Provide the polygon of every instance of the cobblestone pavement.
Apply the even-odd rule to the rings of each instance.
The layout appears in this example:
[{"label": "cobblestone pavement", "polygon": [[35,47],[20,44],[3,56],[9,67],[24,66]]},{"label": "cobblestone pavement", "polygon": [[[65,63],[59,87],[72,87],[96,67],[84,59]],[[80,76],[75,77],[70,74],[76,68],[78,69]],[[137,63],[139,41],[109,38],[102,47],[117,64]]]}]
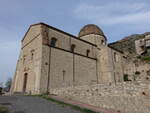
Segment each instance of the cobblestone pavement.
[{"label": "cobblestone pavement", "polygon": [[5,106],[9,108],[11,112],[12,113],[81,113],[81,112],[74,110],[69,107],[60,105],[57,104],[41,98],[40,97],[24,96],[0,96],[0,106]]}]

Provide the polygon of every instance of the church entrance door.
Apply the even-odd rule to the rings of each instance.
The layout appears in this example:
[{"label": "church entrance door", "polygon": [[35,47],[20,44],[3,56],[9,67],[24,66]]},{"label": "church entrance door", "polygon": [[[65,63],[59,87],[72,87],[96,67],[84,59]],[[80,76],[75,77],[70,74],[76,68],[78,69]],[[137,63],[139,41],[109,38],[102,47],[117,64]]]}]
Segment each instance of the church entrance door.
[{"label": "church entrance door", "polygon": [[27,82],[28,74],[26,73],[25,72],[24,77],[23,88],[23,92],[26,92]]}]

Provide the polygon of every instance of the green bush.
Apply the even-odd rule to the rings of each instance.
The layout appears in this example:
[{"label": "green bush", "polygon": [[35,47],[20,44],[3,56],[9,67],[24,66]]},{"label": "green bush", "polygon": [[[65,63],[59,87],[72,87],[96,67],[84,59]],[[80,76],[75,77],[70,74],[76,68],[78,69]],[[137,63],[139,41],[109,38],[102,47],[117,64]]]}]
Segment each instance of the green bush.
[{"label": "green bush", "polygon": [[141,59],[141,56],[137,56],[138,59]]},{"label": "green bush", "polygon": [[146,56],[148,57],[143,57],[142,60],[150,61],[150,57]]},{"label": "green bush", "polygon": [[137,58],[145,61],[150,61],[150,56],[137,56]]}]

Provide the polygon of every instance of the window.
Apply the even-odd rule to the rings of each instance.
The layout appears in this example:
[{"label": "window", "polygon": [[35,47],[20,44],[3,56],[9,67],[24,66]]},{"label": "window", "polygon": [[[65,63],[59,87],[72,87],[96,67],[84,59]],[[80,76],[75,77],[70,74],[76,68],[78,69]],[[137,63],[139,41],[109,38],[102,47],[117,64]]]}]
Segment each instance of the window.
[{"label": "window", "polygon": [[105,43],[104,42],[104,40],[101,40],[101,44]]},{"label": "window", "polygon": [[101,44],[104,45],[105,45],[105,41],[103,40],[101,40]]},{"label": "window", "polygon": [[124,81],[130,81],[129,78],[128,74],[125,74],[123,75]]},{"label": "window", "polygon": [[35,49],[31,50],[31,60],[33,60],[34,56],[34,50]]},{"label": "window", "polygon": [[31,60],[33,60],[34,53],[32,51],[31,56]]},{"label": "window", "polygon": [[87,50],[86,53],[87,57],[89,57],[90,50]]},{"label": "window", "polygon": [[51,40],[51,44],[49,44],[53,47],[57,46],[56,45],[57,39],[56,38],[52,38]]},{"label": "window", "polygon": [[114,54],[114,61],[117,62],[119,61],[118,56],[115,52]]},{"label": "window", "polygon": [[24,54],[23,59],[23,65],[25,63],[26,57]]},{"label": "window", "polygon": [[76,46],[73,44],[71,46],[71,52],[74,52]]},{"label": "window", "polygon": [[23,92],[26,92],[27,85],[28,75],[29,74],[25,73],[24,76],[23,88]]},{"label": "window", "polygon": [[65,75],[66,71],[64,69],[63,71],[63,82],[65,79]]}]

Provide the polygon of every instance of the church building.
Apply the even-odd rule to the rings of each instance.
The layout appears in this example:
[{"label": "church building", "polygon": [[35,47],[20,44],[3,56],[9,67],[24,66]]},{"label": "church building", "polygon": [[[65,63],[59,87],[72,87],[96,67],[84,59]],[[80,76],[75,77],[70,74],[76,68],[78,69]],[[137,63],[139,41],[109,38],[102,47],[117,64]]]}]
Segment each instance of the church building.
[{"label": "church building", "polygon": [[22,41],[21,49],[19,59],[18,59],[15,73],[11,89],[12,92],[22,92],[26,93],[37,94],[50,93],[51,89],[67,87],[79,86],[99,84],[111,84],[125,81],[124,80],[124,76],[127,72],[126,73],[126,68],[128,68],[127,62],[126,64],[127,56],[123,52],[115,49],[107,44],[107,38],[102,30],[96,25],[91,24],[87,25],[82,28],[77,36],[70,34],[51,26],[44,23],[38,23],[30,26],[24,37]]}]

